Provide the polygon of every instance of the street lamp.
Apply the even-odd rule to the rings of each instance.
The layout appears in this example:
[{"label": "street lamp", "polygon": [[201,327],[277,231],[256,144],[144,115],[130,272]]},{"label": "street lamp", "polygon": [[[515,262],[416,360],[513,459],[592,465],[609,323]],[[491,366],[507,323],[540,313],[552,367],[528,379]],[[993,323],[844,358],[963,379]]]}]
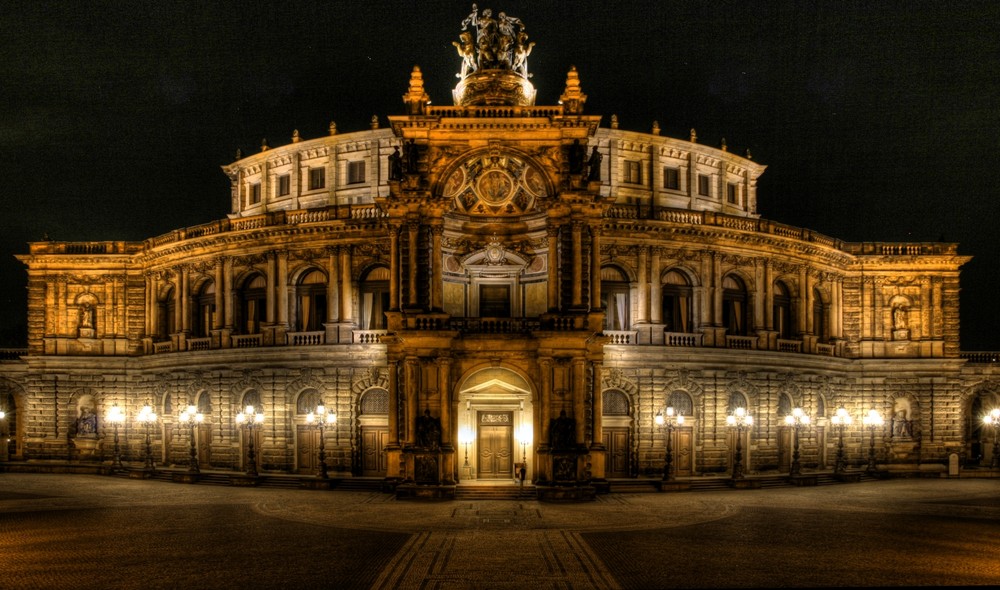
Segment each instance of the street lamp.
[{"label": "street lamp", "polygon": [[835,463],[834,473],[839,474],[844,472],[846,465],[846,460],[844,450],[844,431],[846,427],[852,424],[852,418],[846,408],[841,407],[836,410],[835,415],[830,418],[831,423],[838,428],[839,434],[838,445]]},{"label": "street lamp", "polygon": [[469,446],[472,441],[472,431],[467,427],[462,427],[459,432],[459,441],[465,448],[465,459],[463,468],[467,471],[471,468],[468,459]]},{"label": "street lamp", "polygon": [[518,438],[522,448],[522,465],[526,465],[526,447],[530,445],[532,440],[532,432],[530,426],[522,426],[519,432]]},{"label": "street lamp", "polygon": [[785,416],[785,424],[789,426],[793,429],[793,456],[790,469],[790,476],[800,475],[801,469],[799,447],[799,429],[810,424],[810,417],[799,407],[792,409],[792,413]]},{"label": "street lamp", "polygon": [[123,469],[121,458],[119,439],[119,428],[124,422],[126,417],[122,409],[115,402],[106,414],[106,421],[112,425],[113,429],[113,452],[112,473]]},{"label": "street lamp", "polygon": [[[325,438],[324,433],[327,425],[336,424],[337,417],[336,413],[328,412],[321,398],[314,411],[309,412],[306,417],[307,424],[314,426],[318,429],[319,433],[318,458],[318,466],[317,477],[321,479],[328,479],[328,468],[326,463],[325,444]],[[261,414],[261,422],[264,416]]]},{"label": "street lamp", "polygon": [[673,407],[669,406],[665,409],[665,414],[659,410],[654,419],[655,423],[659,431],[666,425],[667,431],[664,471],[662,481],[669,481],[673,480],[672,458],[672,433],[675,426],[680,426],[684,424],[684,416],[677,413]]},{"label": "street lamp", "polygon": [[875,442],[875,430],[884,426],[884,419],[877,410],[871,409],[866,415],[862,417],[862,424],[870,430],[870,443],[868,459],[868,464],[866,470],[869,473],[874,473],[876,469]]},{"label": "street lamp", "polygon": [[256,455],[254,447],[254,430],[262,425],[264,421],[264,413],[257,413],[253,405],[247,405],[241,412],[236,415],[236,425],[246,428],[247,433],[248,447],[246,476],[257,477],[258,473],[256,463]]},{"label": "street lamp", "polygon": [[[3,441],[2,441],[5,446],[0,454],[0,458],[5,458],[9,448],[9,435],[3,437]],[[0,422],[4,421],[6,417],[6,413],[0,408]]]},{"label": "street lamp", "polygon": [[200,425],[204,420],[204,415],[198,411],[197,407],[193,405],[188,405],[180,414],[179,419],[179,423],[189,425],[190,439],[189,464],[188,473],[197,475],[200,471],[197,455],[195,432],[196,426]]},{"label": "street lamp", "polygon": [[1000,408],[995,408],[987,414],[983,416],[983,421],[984,425],[993,429],[994,439],[992,448],[991,469],[997,469],[1000,465]]},{"label": "street lamp", "polygon": [[742,462],[742,432],[744,428],[751,428],[753,425],[753,417],[742,407],[737,407],[734,412],[728,416],[726,420],[727,426],[736,429],[736,444],[732,474],[732,480],[738,480],[744,478]]},{"label": "street lamp", "polygon": [[146,403],[140,411],[136,419],[145,430],[145,465],[143,471],[147,474],[154,472],[154,467],[152,458],[151,437],[151,428],[156,422],[158,417],[149,403]]}]

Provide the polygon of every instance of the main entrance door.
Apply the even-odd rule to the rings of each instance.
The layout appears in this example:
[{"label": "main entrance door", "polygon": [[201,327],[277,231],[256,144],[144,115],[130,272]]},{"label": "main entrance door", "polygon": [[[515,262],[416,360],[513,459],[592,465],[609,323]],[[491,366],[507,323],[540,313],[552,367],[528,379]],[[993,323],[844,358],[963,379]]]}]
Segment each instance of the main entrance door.
[{"label": "main entrance door", "polygon": [[315,474],[318,470],[318,453],[319,431],[311,426],[303,425],[297,425],[297,458],[298,472],[302,474]]},{"label": "main entrance door", "polygon": [[479,462],[478,467],[479,477],[485,479],[506,479],[512,477],[513,473],[512,443],[513,435],[513,421],[512,412],[479,412],[478,438]]},{"label": "main entrance door", "polygon": [[367,426],[362,426],[362,441],[361,450],[362,476],[385,476],[387,462],[384,448],[388,444],[389,432],[387,427]]},{"label": "main entrance door", "polygon": [[604,445],[606,449],[606,478],[624,478],[629,476],[629,427],[605,427],[603,431]]}]

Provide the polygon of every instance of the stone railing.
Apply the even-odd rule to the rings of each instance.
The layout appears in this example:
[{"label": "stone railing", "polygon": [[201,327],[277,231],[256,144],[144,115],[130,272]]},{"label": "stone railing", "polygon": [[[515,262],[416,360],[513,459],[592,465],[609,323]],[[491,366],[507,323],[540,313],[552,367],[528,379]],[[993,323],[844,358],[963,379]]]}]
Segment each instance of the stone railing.
[{"label": "stone railing", "polygon": [[563,108],[559,106],[436,106],[431,106],[427,108],[427,115],[445,118],[507,118],[530,117],[557,117],[563,115]]},{"label": "stone railing", "polygon": [[835,356],[835,351],[836,349],[834,345],[821,343],[816,343],[816,354],[820,355],[831,356]]},{"label": "stone railing", "polygon": [[464,333],[475,334],[510,334],[527,333],[538,329],[540,325],[538,321],[520,318],[460,318],[451,320],[451,327]]},{"label": "stone railing", "polygon": [[325,331],[309,331],[307,332],[291,332],[287,334],[288,340],[288,345],[293,346],[312,346],[325,344]]},{"label": "stone railing", "polygon": [[156,354],[171,352],[173,349],[173,342],[168,340],[169,341],[155,342],[152,344],[153,349],[153,353]]},{"label": "stone railing", "polygon": [[637,344],[637,331],[612,331],[606,330],[602,333],[609,338],[607,344],[620,345]]},{"label": "stone railing", "polygon": [[380,338],[389,332],[386,330],[354,330],[352,333],[352,339],[353,343],[364,344],[376,344],[380,343]]},{"label": "stone railing", "polygon": [[202,337],[200,338],[191,338],[187,339],[187,350],[192,351],[200,351],[209,350],[211,347],[211,337]]},{"label": "stone railing", "polygon": [[991,363],[1000,363],[1000,352],[982,351],[978,351],[974,352],[961,352],[959,356],[963,359],[970,363],[984,364]]},{"label": "stone railing", "polygon": [[790,353],[802,353],[802,341],[797,340],[777,339],[777,349],[779,352]]},{"label": "stone railing", "polygon": [[703,334],[680,333],[670,332],[664,332],[664,342],[666,346],[677,347],[698,347],[702,346],[703,338]]},{"label": "stone railing", "polygon": [[247,335],[232,335],[232,344],[233,348],[252,348],[261,347],[263,343],[262,334],[251,334]]},{"label": "stone railing", "polygon": [[748,336],[726,335],[725,337],[726,343],[726,347],[731,349],[748,350],[753,350],[757,348],[757,337]]},{"label": "stone railing", "polygon": [[29,352],[27,348],[0,348],[0,361],[5,360],[20,360],[21,355],[25,355]]}]

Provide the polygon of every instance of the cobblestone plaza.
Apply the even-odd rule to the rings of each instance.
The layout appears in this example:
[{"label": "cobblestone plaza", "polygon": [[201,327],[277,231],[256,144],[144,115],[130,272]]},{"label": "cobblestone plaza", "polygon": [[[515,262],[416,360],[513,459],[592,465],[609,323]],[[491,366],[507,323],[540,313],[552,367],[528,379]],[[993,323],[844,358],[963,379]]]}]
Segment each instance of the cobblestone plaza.
[{"label": "cobblestone plaza", "polygon": [[0,587],[8,589],[87,588],[257,588],[290,587],[393,588],[612,588],[997,585],[1000,581],[1000,548],[995,542],[1000,516],[997,479],[902,479],[816,487],[651,494],[607,494],[588,504],[545,503],[536,501],[412,502],[375,492],[317,491],[196,485],[97,476],[7,473],[0,477]]}]

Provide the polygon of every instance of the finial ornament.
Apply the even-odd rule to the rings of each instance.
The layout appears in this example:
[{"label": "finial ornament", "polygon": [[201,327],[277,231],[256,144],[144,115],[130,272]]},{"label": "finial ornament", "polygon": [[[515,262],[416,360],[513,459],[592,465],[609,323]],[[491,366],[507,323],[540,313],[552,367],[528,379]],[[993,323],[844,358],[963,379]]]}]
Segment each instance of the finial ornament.
[{"label": "finial ornament", "polygon": [[618,129],[619,127],[619,123],[618,118],[616,114],[612,114],[611,116],[610,123],[612,129]]},{"label": "finial ornament", "polygon": [[371,120],[371,129],[375,130],[379,128],[379,123],[378,116],[376,115],[372,115]]},{"label": "finial ornament", "polygon": [[749,147],[746,151],[746,157],[748,160],[752,160],[752,155],[750,150]]},{"label": "finial ornament", "polygon": [[424,84],[420,67],[416,65],[412,69],[408,91],[403,97],[403,101],[407,106],[408,115],[421,115],[426,113],[425,106],[431,102],[429,97],[424,88]]},{"label": "finial ornament", "polygon": [[725,138],[721,138],[721,151],[726,152],[728,151],[727,143]]},{"label": "finial ornament", "polygon": [[242,159],[243,155],[242,152],[243,151],[239,148],[236,149],[235,159],[238,160]]},{"label": "finial ornament", "polygon": [[690,142],[692,143],[696,143],[697,141],[697,136],[696,131],[693,127],[690,131]]},{"label": "finial ornament", "polygon": [[299,132],[296,128],[293,132],[291,140],[292,140],[292,143],[296,143],[300,142],[300,136]]},{"label": "finial ornament", "polygon": [[337,126],[335,121],[331,121],[329,125],[329,135],[336,135],[337,131]]},{"label": "finial ornament", "polygon": [[266,137],[262,139],[261,148],[261,152],[267,151],[269,148]]},{"label": "finial ornament", "polygon": [[566,114],[578,114],[582,113],[587,97],[582,91],[579,76],[575,66],[572,66],[567,74],[566,85],[560,100]]},{"label": "finial ornament", "polygon": [[652,126],[651,134],[655,135],[660,135],[660,127],[658,121],[654,120]]}]

